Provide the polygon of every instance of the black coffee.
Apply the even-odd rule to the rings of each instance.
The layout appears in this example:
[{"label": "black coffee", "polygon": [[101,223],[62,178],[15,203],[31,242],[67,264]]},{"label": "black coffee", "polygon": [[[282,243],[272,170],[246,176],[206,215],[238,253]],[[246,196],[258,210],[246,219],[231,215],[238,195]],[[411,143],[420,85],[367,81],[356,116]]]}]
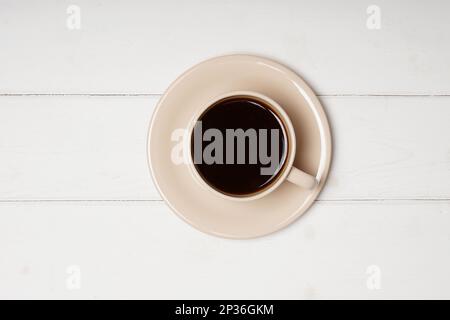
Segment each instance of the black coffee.
[{"label": "black coffee", "polygon": [[191,138],[191,151],[196,169],[200,175],[211,187],[225,194],[233,196],[247,196],[266,188],[276,181],[280,175],[285,161],[287,149],[286,135],[284,126],[272,108],[254,97],[230,97],[222,100],[209,107],[199,118]]}]

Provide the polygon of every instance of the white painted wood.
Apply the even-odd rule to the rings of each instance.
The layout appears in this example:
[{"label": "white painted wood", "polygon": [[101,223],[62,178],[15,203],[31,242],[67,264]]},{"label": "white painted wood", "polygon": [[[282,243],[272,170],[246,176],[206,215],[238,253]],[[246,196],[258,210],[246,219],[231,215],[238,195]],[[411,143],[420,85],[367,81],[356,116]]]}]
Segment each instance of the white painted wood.
[{"label": "white painted wood", "polygon": [[68,98],[4,97],[0,99],[0,187],[2,199],[107,199],[124,197],[141,199],[155,197],[155,192],[152,185],[146,159],[146,142],[148,125],[155,99],[141,98],[95,98],[73,97]]},{"label": "white painted wood", "polygon": [[[237,52],[255,53],[274,58],[294,68],[321,94],[450,94],[450,49],[448,16],[450,2],[444,0],[418,1],[376,1],[381,10],[381,30],[369,30],[366,25],[369,16],[366,11],[372,1],[351,0],[343,3],[330,0],[324,1],[291,0],[282,2],[273,0],[257,1],[203,1],[199,0],[185,1],[98,1],[80,0],[69,2],[49,0],[31,2],[0,0],[0,93],[161,93],[176,76],[192,65],[206,58],[218,55]],[[67,7],[73,4],[78,5],[81,11],[81,30],[67,29]]]},{"label": "white painted wood", "polygon": [[323,99],[333,129],[334,149],[334,160],[329,181],[320,199],[450,199],[450,97],[364,97],[350,98],[336,97]]},{"label": "white painted wood", "polygon": [[[310,298],[450,298],[450,236],[450,201],[427,201],[393,202],[380,202],[317,202],[308,214],[286,229],[271,236],[253,240],[233,241],[209,236],[196,231],[172,214],[162,202],[134,203],[0,203],[0,298],[202,298],[206,299],[227,298],[239,299]],[[81,271],[81,290],[68,290],[66,284],[69,275],[65,272],[69,266],[78,266]],[[380,290],[368,290],[367,282],[374,274],[369,267],[375,265],[381,271]]]},{"label": "white painted wood", "polygon": [[[444,0],[416,1],[308,1],[304,0],[226,1],[100,1],[78,0],[73,2],[0,0],[0,298],[230,298],[234,299],[309,298],[450,298],[450,72],[449,2]],[[334,141],[334,157],[329,180],[319,200],[305,216],[288,228],[273,235],[249,241],[232,241],[208,236],[194,230],[171,213],[156,191],[147,169],[146,144],[148,124],[158,97],[178,75],[202,59],[229,53],[252,53],[267,56],[293,67],[320,95],[330,119]],[[375,4],[381,9],[381,30],[367,30],[367,6]],[[68,5],[78,5],[81,11],[81,30],[67,29]],[[81,290],[67,290],[67,267],[81,267]],[[368,290],[369,272],[381,271],[381,290]],[[107,97],[83,95],[89,93],[113,95]],[[46,96],[26,95],[35,93],[50,94]]]},{"label": "white painted wood", "polygon": [[[146,144],[148,125],[157,97],[29,97],[0,97],[0,200],[117,200],[130,199],[141,200],[160,199],[150,178],[146,156]],[[334,155],[330,178],[320,198],[324,200],[343,199],[450,199],[450,97],[326,97],[322,99],[330,119],[334,141]]]}]

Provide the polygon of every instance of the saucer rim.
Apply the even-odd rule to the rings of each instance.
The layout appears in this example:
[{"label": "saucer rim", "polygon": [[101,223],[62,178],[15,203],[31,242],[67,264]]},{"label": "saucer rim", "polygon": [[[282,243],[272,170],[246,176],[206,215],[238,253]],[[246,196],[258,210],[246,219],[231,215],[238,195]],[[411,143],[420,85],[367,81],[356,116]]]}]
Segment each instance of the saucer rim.
[{"label": "saucer rim", "polygon": [[[195,64],[180,74],[168,87],[164,92],[158,101],[153,112],[148,128],[147,141],[147,162],[153,182],[159,194],[169,208],[183,221],[195,229],[207,235],[234,240],[254,239],[273,234],[289,226],[301,216],[306,213],[313,204],[321,192],[328,178],[330,169],[332,164],[332,157],[333,151],[331,130],[328,118],[322,104],[313,90],[303,79],[300,75],[288,67],[274,59],[259,55],[244,53],[235,53],[216,56],[203,60]],[[275,225],[271,230],[247,235],[237,235],[210,230],[190,220],[177,209],[174,206],[161,189],[155,175],[154,169],[152,164],[150,151],[151,147],[151,139],[154,125],[159,111],[162,107],[167,97],[176,85],[194,70],[205,64],[224,59],[238,58],[253,60],[266,63],[271,67],[275,67],[294,78],[298,81],[300,86],[297,86],[303,97],[307,100],[309,107],[318,113],[316,117],[318,122],[324,130],[320,130],[321,142],[321,149],[323,145],[323,153],[320,157],[320,162],[317,172],[316,177],[318,181],[317,187],[311,190],[311,194],[307,196],[300,206],[296,209],[290,217]]]}]

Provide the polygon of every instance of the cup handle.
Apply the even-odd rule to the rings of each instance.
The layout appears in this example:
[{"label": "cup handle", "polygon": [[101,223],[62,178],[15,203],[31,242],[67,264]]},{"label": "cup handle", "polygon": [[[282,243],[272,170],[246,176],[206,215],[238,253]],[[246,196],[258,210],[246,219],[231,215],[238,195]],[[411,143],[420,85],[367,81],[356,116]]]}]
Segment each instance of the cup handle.
[{"label": "cup handle", "polygon": [[317,186],[318,182],[315,177],[304,172],[294,167],[292,167],[287,179],[290,182],[306,189],[312,189],[316,186]]}]

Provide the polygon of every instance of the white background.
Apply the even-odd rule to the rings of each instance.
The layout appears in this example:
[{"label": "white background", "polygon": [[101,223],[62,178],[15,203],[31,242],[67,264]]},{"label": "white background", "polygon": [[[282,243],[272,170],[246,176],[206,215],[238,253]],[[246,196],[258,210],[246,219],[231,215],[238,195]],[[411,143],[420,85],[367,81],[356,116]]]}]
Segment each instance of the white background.
[{"label": "white background", "polygon": [[[32,1],[0,0],[0,298],[331,298],[450,298],[450,37],[450,1],[274,1],[197,0],[185,1]],[[192,65],[212,56],[238,52],[259,54],[284,63],[298,72],[317,91],[331,122],[335,153],[328,184],[310,211],[286,229],[264,238],[242,241],[225,240],[199,233],[172,214],[155,190],[147,169],[146,144],[148,124],[157,100],[173,79]],[[374,4],[381,8],[381,30],[367,29],[367,8]],[[77,5],[81,10],[81,30],[67,28],[68,6]]]}]

